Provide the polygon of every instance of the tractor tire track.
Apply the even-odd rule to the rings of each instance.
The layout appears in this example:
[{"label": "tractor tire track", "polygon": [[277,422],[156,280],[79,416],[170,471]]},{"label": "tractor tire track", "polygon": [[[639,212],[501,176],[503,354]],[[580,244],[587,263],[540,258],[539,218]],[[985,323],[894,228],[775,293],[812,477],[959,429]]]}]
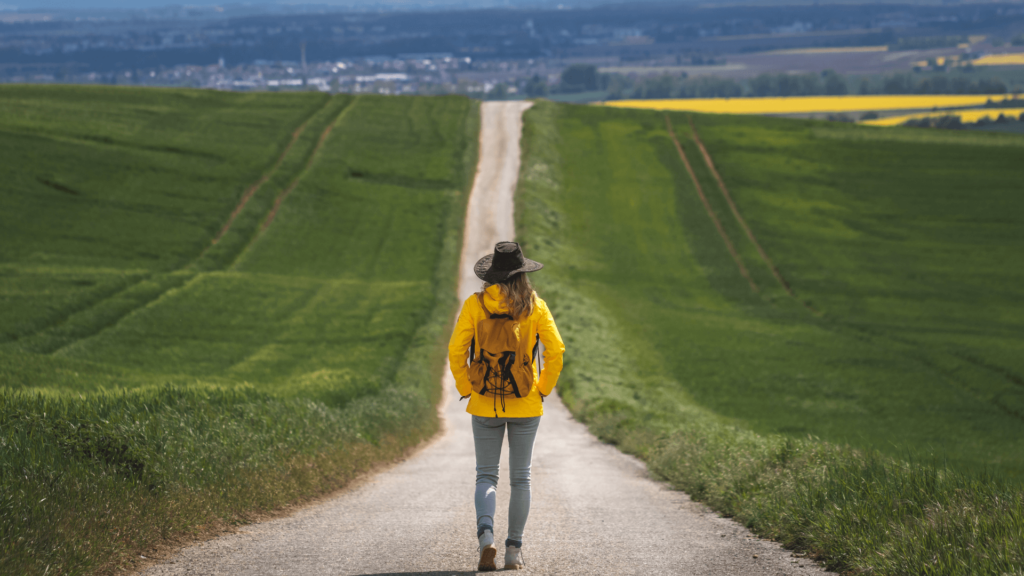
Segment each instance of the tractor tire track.
[{"label": "tractor tire track", "polygon": [[715,214],[677,137],[670,119],[666,113],[665,119],[668,132],[682,161],[709,216],[743,277],[747,280],[752,290],[756,293],[759,289],[749,273],[730,238],[729,238],[720,221]]},{"label": "tractor tire track", "polygon": [[305,165],[301,171],[277,197],[273,206],[267,215],[261,226],[259,234],[261,234],[270,226],[282,204],[289,194],[296,188],[298,184],[306,175],[315,162],[318,155],[326,140],[334,128],[351,109],[357,105],[358,100],[355,100],[343,108],[339,113],[327,126],[321,134]]},{"label": "tractor tire track", "polygon": [[[116,306],[115,301],[125,297],[137,290],[144,282],[154,280],[159,281],[188,270],[190,266],[201,260],[212,247],[217,244],[230,229],[235,220],[245,206],[255,194],[278,170],[296,142],[316,115],[329,105],[331,100],[327,98],[323,105],[313,110],[301,124],[293,132],[290,140],[269,170],[255,183],[248,188],[218,233],[211,241],[194,259],[174,270],[166,272],[149,272],[142,275],[137,279],[103,296],[69,312],[60,319],[48,323],[30,332],[18,335],[10,341],[33,352],[44,354],[53,354],[87,338],[94,336],[113,325],[136,310],[146,306],[164,294],[167,289],[138,302],[135,306],[117,311],[112,318],[105,319],[103,324],[72,339],[58,337],[60,332],[76,332],[75,321],[95,313],[105,307]],[[45,341],[49,337],[57,339],[56,345]],[[171,287],[178,287],[184,282],[180,282]]]},{"label": "tractor tire track", "polygon": [[715,179],[722,194],[735,218],[742,228],[762,259],[778,282],[788,294],[816,314],[819,313],[812,306],[797,297],[792,290],[790,284],[784,279],[771,259],[758,241],[733,200],[709,153],[699,137],[691,117],[689,121],[693,140],[701,152],[705,163]]},{"label": "tractor tire track", "polygon": [[[330,100],[326,100],[324,104],[310,115],[293,133],[291,139],[270,169],[254,184],[244,193],[240,201],[218,233],[212,240],[210,246],[216,245],[221,238],[228,232],[237,217],[249,201],[255,194],[278,170],[294,145],[304,132],[317,113],[321,111],[328,106]],[[208,247],[200,257],[210,248]]]},{"label": "tractor tire track", "polygon": [[[173,289],[179,288],[184,289],[197,278],[201,277],[210,271],[194,271],[190,274],[167,286],[160,293],[153,294],[100,325],[93,326],[91,331],[73,340],[61,343],[60,347],[50,352],[55,354],[80,343],[118,325],[121,321],[135,313],[155,304]],[[229,268],[269,225],[284,198],[307,173],[331,129],[353,104],[348,104],[333,118],[321,134],[316,145],[310,153],[302,169],[276,199],[273,207],[266,217],[262,226],[242,250],[237,253],[228,265],[222,268]],[[274,175],[285,159],[292,146],[301,136],[310,122],[330,104],[331,100],[327,100],[324,105],[317,109],[293,134],[292,140],[272,168],[257,184],[250,188],[251,194],[247,193],[230,217],[221,234],[191,263],[179,269],[177,273],[187,272],[192,265],[199,261],[202,257],[228,230],[233,220],[253,195]],[[158,275],[169,279],[181,275],[174,272]]]}]

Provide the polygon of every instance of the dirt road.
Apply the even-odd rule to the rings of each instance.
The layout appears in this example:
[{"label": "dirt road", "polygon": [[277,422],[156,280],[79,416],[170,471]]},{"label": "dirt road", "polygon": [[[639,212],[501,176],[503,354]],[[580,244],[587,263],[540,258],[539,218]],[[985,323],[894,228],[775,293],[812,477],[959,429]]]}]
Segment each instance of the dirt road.
[{"label": "dirt road", "polygon": [[[776,544],[755,539],[744,528],[648,478],[643,463],[593,439],[584,426],[574,421],[555,394],[546,401],[533,461],[533,504],[523,543],[527,572],[547,574],[685,574],[689,575],[824,574],[814,563],[794,559]],[[162,575],[471,574],[477,563],[473,494],[475,477],[472,432],[464,403],[458,403],[452,378],[447,370],[443,381],[447,394],[442,408],[446,431],[414,456],[322,504],[305,509],[289,517],[244,527],[240,532],[185,549],[164,564],[150,568],[145,574]],[[480,164],[470,201],[459,291],[463,299],[480,287],[471,269],[477,258],[513,235],[512,197],[518,172],[521,114],[529,104],[496,102],[483,104]],[[508,491],[507,459],[503,458],[495,537],[499,543],[504,541]]]}]

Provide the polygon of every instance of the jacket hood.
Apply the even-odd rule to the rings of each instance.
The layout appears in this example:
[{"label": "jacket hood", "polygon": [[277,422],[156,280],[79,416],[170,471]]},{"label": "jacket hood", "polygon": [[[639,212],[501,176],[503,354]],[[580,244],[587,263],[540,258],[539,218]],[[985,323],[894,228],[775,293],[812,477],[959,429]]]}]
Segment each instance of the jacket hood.
[{"label": "jacket hood", "polygon": [[[499,285],[494,285],[487,287],[484,291],[484,303],[489,311],[496,314],[508,313],[509,311]],[[535,303],[536,303],[538,298],[535,291],[533,294]]]},{"label": "jacket hood", "polygon": [[507,313],[508,309],[505,302],[504,296],[502,295],[500,286],[496,285],[488,286],[484,291],[484,302],[488,310],[493,313]]}]

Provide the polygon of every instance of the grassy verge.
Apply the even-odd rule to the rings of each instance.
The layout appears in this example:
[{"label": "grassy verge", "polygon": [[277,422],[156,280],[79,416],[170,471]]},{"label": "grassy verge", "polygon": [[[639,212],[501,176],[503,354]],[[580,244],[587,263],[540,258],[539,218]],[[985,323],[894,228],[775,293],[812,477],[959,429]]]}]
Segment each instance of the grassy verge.
[{"label": "grassy verge", "polygon": [[[455,306],[454,289],[466,200],[476,165],[478,118],[475,104],[465,98],[338,98],[314,101],[277,132],[278,144],[235,185],[235,204],[225,203],[219,215],[225,220],[249,185],[268,175],[219,243],[204,252],[223,224],[211,221],[187,258],[130,276],[131,265],[118,262],[107,237],[117,214],[81,224],[98,238],[88,257],[107,260],[110,273],[124,278],[111,291],[78,301],[68,320],[25,321],[25,330],[0,348],[0,574],[71,574],[107,572],[131,565],[139,553],[162,541],[238,522],[341,486],[374,463],[396,457],[437,430],[438,377],[443,366],[446,336]],[[0,278],[0,292],[17,297],[20,275],[35,270],[20,251],[5,252],[8,274]],[[59,347],[28,346],[53,327],[78,325],[89,329],[63,330]],[[272,225],[260,234],[263,218],[281,192],[291,188]],[[45,289],[62,275],[83,272],[54,266],[49,277],[32,279]],[[50,244],[52,253],[62,255],[59,234],[17,241]],[[125,302],[111,318],[102,313],[111,296]],[[131,106],[142,106],[153,92],[135,91]],[[192,225],[169,222],[169,235]],[[401,175],[401,179],[372,178],[374,172]],[[205,145],[181,135],[183,147]],[[25,191],[12,185],[2,192],[14,196]],[[136,167],[142,179],[152,168]],[[247,124],[264,122],[257,114]]]},{"label": "grassy verge", "polygon": [[[651,469],[700,500],[765,535],[822,560],[831,568],[850,573],[909,574],[1017,574],[1024,560],[1024,491],[1015,475],[1021,464],[1016,446],[1022,423],[997,405],[963,391],[954,378],[977,378],[972,374],[927,364],[910,346],[869,338],[828,316],[818,317],[786,295],[748,246],[739,251],[763,291],[754,293],[741,275],[705,211],[666,129],[664,115],[566,106],[541,102],[527,113],[517,212],[517,232],[531,254],[548,265],[538,287],[555,311],[569,351],[560,392],[570,409],[601,438],[646,459]],[[689,156],[722,221],[731,218],[698,156]],[[687,117],[680,115],[673,121],[687,154],[697,153],[687,134]],[[782,265],[798,294],[802,277]],[[743,239],[733,222],[725,230],[738,246]],[[780,175],[780,196],[770,200],[783,207],[787,201]],[[776,137],[786,144],[800,137],[794,131]],[[753,130],[765,119],[741,119]],[[748,216],[754,231],[764,230],[760,220]],[[702,140],[726,145],[701,131]],[[813,131],[821,125],[793,123]],[[796,154],[791,163],[806,169]]]}]

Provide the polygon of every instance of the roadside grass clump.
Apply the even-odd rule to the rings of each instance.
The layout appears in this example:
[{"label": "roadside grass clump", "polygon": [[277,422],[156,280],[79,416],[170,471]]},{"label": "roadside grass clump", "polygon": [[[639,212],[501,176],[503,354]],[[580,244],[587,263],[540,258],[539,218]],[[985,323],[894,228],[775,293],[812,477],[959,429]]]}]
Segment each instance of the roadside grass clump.
[{"label": "roadside grass clump", "polygon": [[[537,287],[553,308],[568,349],[559,391],[570,410],[602,439],[646,460],[650,470],[716,510],[840,572],[854,574],[1017,574],[1024,560],[1024,489],[1019,478],[1021,423],[1011,412],[980,391],[1005,389],[981,368],[938,350],[930,352],[880,320],[861,315],[851,327],[828,298],[804,290],[809,267],[793,271],[794,253],[778,247],[798,229],[805,243],[818,234],[816,249],[842,238],[853,251],[846,228],[796,212],[795,187],[809,197],[817,191],[816,213],[832,216],[823,200],[831,180],[792,148],[820,130],[821,122],[695,116],[695,127],[730,186],[739,175],[778,187],[757,197],[729,187],[749,223],[791,284],[796,297],[789,296],[751,247],[741,247],[744,236],[702,158],[687,116],[671,115],[671,123],[717,216],[760,289],[754,293],[725,247],[677,154],[662,114],[575,107],[539,102],[526,114],[516,227],[527,250],[548,266]],[[854,139],[836,138],[808,143],[821,148],[814,157],[850,163],[843,178],[879,177],[856,162],[877,158]],[[1013,154],[1013,149],[957,147],[941,159],[958,158],[957,170],[988,155]],[[856,279],[873,286],[901,286],[888,269],[860,263]],[[875,214],[852,205],[840,213],[848,227]],[[764,206],[788,209],[787,228],[774,229]],[[788,159],[759,160],[754,152],[773,144],[789,152]],[[841,275],[830,282],[849,281],[843,302],[853,302],[863,287]],[[925,179],[934,204],[951,192]],[[912,149],[902,157],[903,174],[914,169]],[[718,159],[727,145],[734,151],[726,169]],[[711,125],[712,120],[748,136],[746,140]],[[920,309],[937,335],[943,325]],[[996,185],[988,202],[1006,201]],[[1007,174],[997,171],[986,176],[997,185]],[[1002,346],[1013,346],[1013,331],[1006,330]],[[829,142],[842,142],[842,154],[828,148]],[[801,299],[809,299],[820,313],[808,311]],[[767,166],[781,173],[757,177]],[[944,275],[949,290],[957,275]],[[937,152],[926,146],[918,159]]]},{"label": "roadside grass clump", "polygon": [[871,451],[860,451],[810,438],[799,439],[777,435],[764,436],[721,421],[695,407],[682,422],[647,424],[657,413],[576,405],[572,411],[605,441],[614,443],[622,450],[644,457],[653,473],[712,508],[739,521],[759,535],[770,538],[843,574],[1015,574],[1024,561],[1024,496],[1019,485],[997,475],[968,472],[930,463],[908,463]]},{"label": "roadside grass clump", "polygon": [[[107,573],[130,567],[151,547],[206,535],[337,488],[376,463],[397,457],[437,430],[438,375],[443,370],[448,330],[456,305],[455,288],[466,200],[475,169],[479,121],[476,104],[462,97],[405,98],[311,95],[297,98],[306,106],[286,123],[260,116],[258,105],[241,124],[253,128],[237,145],[243,150],[262,137],[277,141],[244,176],[229,176],[231,199],[208,216],[195,240],[180,243],[181,256],[143,268],[131,253],[119,189],[93,199],[89,222],[79,209],[57,207],[90,239],[72,246],[84,256],[62,260],[69,245],[54,230],[5,229],[13,244],[37,246],[35,256],[14,249],[1,253],[0,295],[14,300],[40,292],[19,314],[25,319],[0,349],[0,573],[35,574]],[[170,108],[186,134],[176,134],[170,121],[164,137],[186,152],[209,145],[188,112],[202,113],[206,124],[238,121],[232,104],[277,103],[280,95],[233,95],[219,108]],[[159,123],[168,112],[161,99],[182,99],[177,91],[128,90],[116,93],[113,106],[146,107]],[[174,215],[191,209],[189,195],[178,192],[179,207],[147,206],[152,212],[168,211],[162,225],[168,237],[192,235],[194,223]],[[161,173],[159,155],[123,168],[129,181]],[[36,198],[10,182],[0,194],[46,208],[66,197]],[[66,152],[70,166],[92,161],[95,146],[78,142]],[[77,106],[78,92],[51,94],[42,95]],[[83,278],[108,277],[107,284],[78,287]],[[134,191],[134,201],[160,203],[142,189]],[[54,256],[39,266],[39,249]],[[40,298],[69,303],[47,308]],[[374,171],[400,179],[367,177]],[[118,140],[130,150],[133,135]],[[152,184],[174,191],[174,182]],[[67,132],[84,130],[70,122]]]},{"label": "roadside grass clump", "polygon": [[83,573],[131,565],[136,553],[170,538],[205,534],[209,529],[243,522],[288,503],[339,487],[377,460],[398,457],[404,448],[435,431],[426,389],[392,389],[337,408],[306,399],[274,397],[248,387],[226,388],[198,384],[193,386],[170,386],[76,396],[0,390],[0,483],[4,488],[0,503],[0,573]]},{"label": "roadside grass clump", "polygon": [[652,470],[711,507],[735,518],[759,533],[823,561],[828,568],[850,573],[903,574],[1010,574],[1024,563],[1024,498],[1019,483],[1006,482],[1004,478],[920,463],[905,463],[872,451],[863,452],[814,440],[759,435],[735,427],[688,424],[659,440],[649,458]]}]

